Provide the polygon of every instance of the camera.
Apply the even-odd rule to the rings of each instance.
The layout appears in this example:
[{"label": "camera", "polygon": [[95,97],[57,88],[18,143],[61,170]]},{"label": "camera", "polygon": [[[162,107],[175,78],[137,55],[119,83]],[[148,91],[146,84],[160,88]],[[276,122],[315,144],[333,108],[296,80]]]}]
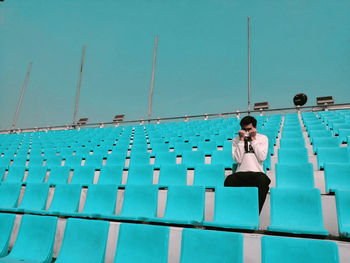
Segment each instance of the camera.
[{"label": "camera", "polygon": [[247,141],[251,141],[251,137],[249,133],[250,132],[246,132],[244,135],[244,140]]}]

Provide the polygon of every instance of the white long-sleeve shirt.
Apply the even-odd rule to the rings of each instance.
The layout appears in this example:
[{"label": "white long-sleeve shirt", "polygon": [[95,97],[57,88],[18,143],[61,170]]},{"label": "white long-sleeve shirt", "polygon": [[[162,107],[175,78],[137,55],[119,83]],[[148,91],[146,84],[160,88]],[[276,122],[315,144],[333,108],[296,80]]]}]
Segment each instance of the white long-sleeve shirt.
[{"label": "white long-sleeve shirt", "polygon": [[268,150],[268,140],[267,136],[260,134],[256,134],[256,140],[249,142],[252,147],[254,151],[253,153],[245,153],[244,145],[244,141],[240,141],[238,136],[233,139],[232,144],[232,151],[233,159],[237,162],[238,166],[236,172],[243,172],[247,171],[256,172],[264,172],[263,167],[263,163],[267,156]]}]

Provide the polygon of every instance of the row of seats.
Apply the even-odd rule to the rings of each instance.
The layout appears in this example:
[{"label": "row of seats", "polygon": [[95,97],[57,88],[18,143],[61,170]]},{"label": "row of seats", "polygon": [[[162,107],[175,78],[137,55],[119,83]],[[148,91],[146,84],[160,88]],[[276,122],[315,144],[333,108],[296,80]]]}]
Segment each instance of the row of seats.
[{"label": "row of seats", "polygon": [[[22,215],[18,236],[14,245],[8,255],[9,242],[14,223],[15,215],[11,214],[0,214],[0,262],[43,262],[48,263],[52,261],[58,217],[27,215]],[[123,223],[119,227],[116,250],[114,258],[114,263],[164,262],[168,262],[169,239],[170,229],[166,226],[159,226]],[[184,228],[182,232],[181,242],[180,263],[191,262],[231,262],[243,263],[243,234],[237,233]],[[88,263],[105,262],[105,258],[110,222],[103,221],[69,218],[66,223],[62,244],[55,262],[81,262]],[[331,241],[270,236],[262,236],[261,241],[261,254],[262,262],[278,262],[339,263],[339,254],[337,244]]]},{"label": "row of seats", "polygon": [[[168,186],[164,217],[157,217],[158,197],[159,188],[155,186],[126,186],[124,196],[122,208],[119,215],[115,214],[118,187],[114,185],[88,185],[86,201],[83,210],[79,214],[78,210],[82,189],[81,185],[56,185],[50,207],[45,211],[49,194],[49,186],[45,184],[27,184],[21,203],[17,208],[21,188],[21,184],[2,183],[0,187],[0,210],[7,211],[74,216],[99,217],[120,220],[133,220],[181,224],[198,225],[257,230],[259,226],[258,196],[257,189],[252,187],[219,187],[215,188],[214,218],[212,222],[204,221],[205,195],[205,188],[200,186]],[[328,236],[328,231],[324,230],[320,189],[271,188],[270,192],[271,212],[271,221],[268,231],[287,233],[318,235]],[[337,206],[339,222],[345,226],[350,223],[350,218],[343,210],[342,206]],[[350,201],[350,196],[340,203]]]}]

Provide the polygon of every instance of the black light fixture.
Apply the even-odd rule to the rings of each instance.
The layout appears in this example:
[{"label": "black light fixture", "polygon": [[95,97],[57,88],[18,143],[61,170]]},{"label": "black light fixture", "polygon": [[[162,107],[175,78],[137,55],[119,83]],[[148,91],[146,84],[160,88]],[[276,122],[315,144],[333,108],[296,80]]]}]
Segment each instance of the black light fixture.
[{"label": "black light fixture", "polygon": [[79,125],[77,126],[82,126],[86,124],[87,124],[88,120],[88,118],[80,118],[77,124]]},{"label": "black light fixture", "polygon": [[258,102],[260,103],[255,103],[254,106],[254,110],[265,110],[269,109],[269,103],[267,102]]},{"label": "black light fixture", "polygon": [[334,104],[334,100],[333,96],[326,96],[322,97],[317,97],[316,99],[317,105],[320,105],[324,106],[332,104]]},{"label": "black light fixture", "polygon": [[118,114],[120,115],[115,115],[113,119],[113,121],[115,124],[115,126],[118,126],[120,122],[122,122],[124,119],[125,115],[123,114]]},{"label": "black light fixture", "polygon": [[306,104],[307,100],[307,95],[303,93],[298,93],[300,94],[296,94],[293,99],[293,101],[294,105],[298,107],[298,106],[300,107]]}]

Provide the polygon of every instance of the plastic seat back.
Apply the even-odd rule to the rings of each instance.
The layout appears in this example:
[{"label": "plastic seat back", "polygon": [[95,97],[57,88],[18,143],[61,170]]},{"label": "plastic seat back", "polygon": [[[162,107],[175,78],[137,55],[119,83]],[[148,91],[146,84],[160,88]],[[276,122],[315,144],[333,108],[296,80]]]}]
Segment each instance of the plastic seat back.
[{"label": "plastic seat back", "polygon": [[337,190],[335,191],[336,199],[336,206],[337,210],[338,224],[340,236],[348,238],[350,237],[350,213],[349,209],[350,205],[350,191],[348,190]]},{"label": "plastic seat back", "polygon": [[25,182],[28,183],[44,183],[47,172],[47,168],[45,167],[30,167],[28,170],[28,174]]},{"label": "plastic seat back", "polygon": [[335,192],[335,190],[350,190],[350,163],[326,163],[324,166],[324,171],[325,181],[326,191],[329,192]]},{"label": "plastic seat back", "polygon": [[162,186],[179,185],[186,185],[187,183],[187,167],[184,165],[177,164],[169,165],[162,164],[160,168],[159,179],[159,180],[158,184]]},{"label": "plastic seat back", "polygon": [[127,180],[127,184],[130,185],[152,185],[153,183],[153,166],[149,165],[134,165],[129,168]]},{"label": "plastic seat back", "polygon": [[13,167],[11,166],[8,171],[8,173],[5,180],[7,182],[23,182],[23,180],[25,173],[26,168],[24,167]]},{"label": "plastic seat back", "polygon": [[101,169],[99,177],[97,184],[110,184],[119,185],[122,183],[122,179],[124,167],[124,165],[120,165],[118,166],[103,166]]},{"label": "plastic seat back", "polygon": [[91,220],[72,218],[68,218],[61,247],[57,258],[55,262],[58,263],[68,262],[83,263],[103,263],[105,260],[105,254],[107,242],[109,226],[109,222],[103,221]]},{"label": "plastic seat back", "polygon": [[70,172],[70,168],[68,167],[59,166],[57,167],[52,167],[50,171],[49,177],[47,183],[51,185],[62,184],[67,184],[68,182]]},{"label": "plastic seat back", "polygon": [[159,226],[135,224],[121,223],[119,230],[116,253],[114,263],[134,263],[145,262],[160,263],[167,262],[168,256],[169,227],[163,226]]},{"label": "plastic seat back", "polygon": [[305,148],[282,148],[278,149],[278,163],[289,164],[309,163],[308,152],[306,148]]},{"label": "plastic seat back", "polygon": [[53,198],[50,206],[48,210],[48,211],[52,213],[56,213],[60,215],[63,215],[72,213],[76,213],[78,212],[81,193],[81,186],[79,185],[65,184],[57,184],[55,187]]},{"label": "plastic seat back", "polygon": [[281,188],[314,188],[314,181],[313,166],[311,163],[299,164],[290,164],[276,163],[276,187]]},{"label": "plastic seat back", "polygon": [[24,211],[33,210],[45,210],[46,203],[48,195],[49,190],[49,186],[48,184],[40,183],[28,183],[26,186],[22,201],[21,202],[18,208],[18,210]]},{"label": "plastic seat back", "polygon": [[223,165],[217,164],[205,164],[201,165],[197,165],[195,168],[194,175],[194,180],[193,185],[197,185],[207,187],[213,188],[218,186],[222,186],[224,185],[225,175],[225,170]]},{"label": "plastic seat back", "polygon": [[349,160],[348,149],[344,147],[333,147],[331,148],[327,147],[323,148],[319,147],[317,153],[318,169],[323,169],[326,162],[327,163],[349,163]]},{"label": "plastic seat back", "polygon": [[23,215],[22,217],[20,226],[17,238],[13,247],[9,255],[1,259],[5,262],[37,262],[50,263],[52,259],[54,244],[57,222],[57,217],[53,217],[32,215]]},{"label": "plastic seat back", "polygon": [[277,263],[281,262],[288,263],[300,262],[315,263],[339,263],[338,248],[336,242],[322,240],[294,238],[287,237],[269,236],[263,236],[261,240],[261,247],[262,263]]},{"label": "plastic seat back", "polygon": [[93,184],[94,177],[95,173],[95,169],[94,167],[82,166],[84,167],[79,167],[75,169],[74,168],[73,176],[71,182],[71,184],[79,184],[85,186],[90,185],[88,184]]},{"label": "plastic seat back", "polygon": [[232,167],[235,162],[232,155],[232,146],[229,150],[219,151],[213,152],[211,156],[211,164],[219,164],[223,165],[225,169],[232,169]]},{"label": "plastic seat back", "polygon": [[191,263],[214,262],[222,262],[243,263],[243,235],[239,233],[234,233],[215,231],[192,229],[188,229],[184,228],[182,232],[180,263]]},{"label": "plastic seat back", "polygon": [[187,152],[184,152],[182,156],[182,161],[180,162],[190,168],[195,168],[196,165],[205,164],[205,156],[204,152],[200,151],[191,151]]},{"label": "plastic seat back", "polygon": [[12,214],[0,213],[0,257],[3,257],[7,255],[10,241],[10,239],[12,232],[16,215]]},{"label": "plastic seat back", "polygon": [[12,208],[17,207],[19,197],[22,185],[20,184],[22,183],[2,183],[0,186],[0,208]]}]

